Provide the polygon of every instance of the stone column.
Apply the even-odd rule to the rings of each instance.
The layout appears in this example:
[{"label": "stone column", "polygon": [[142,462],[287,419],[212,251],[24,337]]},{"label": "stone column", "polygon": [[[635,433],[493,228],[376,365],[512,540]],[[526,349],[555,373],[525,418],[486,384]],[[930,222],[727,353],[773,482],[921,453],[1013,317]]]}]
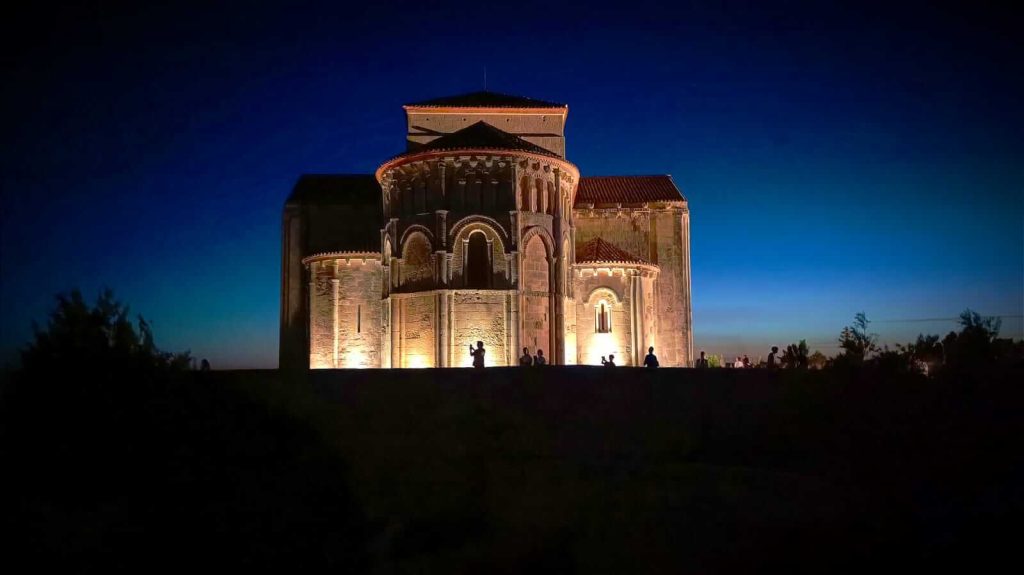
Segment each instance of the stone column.
[{"label": "stone column", "polygon": [[642,311],[643,307],[642,296],[642,282],[641,278],[637,272],[630,270],[629,275],[630,305],[631,333],[634,365],[642,365],[644,348],[643,339],[644,341]]},{"label": "stone column", "polygon": [[340,279],[336,277],[331,279],[332,291],[332,297],[333,317],[332,326],[333,338],[332,347],[333,367],[338,369],[339,365],[340,311]]},{"label": "stone column", "polygon": [[520,296],[518,291],[509,294],[507,298],[508,302],[510,319],[509,324],[508,339],[510,348],[514,351],[510,356],[512,361],[511,365],[516,365],[516,360],[521,352],[520,339],[520,321],[519,314]]},{"label": "stone column", "polygon": [[309,308],[309,312],[306,319],[307,325],[307,332],[306,336],[307,342],[307,368],[312,368],[313,364],[314,342],[314,315],[316,311],[316,274],[318,262],[312,262],[308,267],[309,275],[308,292]]},{"label": "stone column", "polygon": [[402,368],[401,355],[401,341],[400,337],[401,313],[401,303],[400,299],[393,296],[390,298],[391,342],[391,368]]},{"label": "stone column", "polygon": [[445,289],[437,292],[437,309],[439,310],[437,322],[437,356],[436,367],[449,367],[449,327],[448,323],[449,311],[448,293]]}]

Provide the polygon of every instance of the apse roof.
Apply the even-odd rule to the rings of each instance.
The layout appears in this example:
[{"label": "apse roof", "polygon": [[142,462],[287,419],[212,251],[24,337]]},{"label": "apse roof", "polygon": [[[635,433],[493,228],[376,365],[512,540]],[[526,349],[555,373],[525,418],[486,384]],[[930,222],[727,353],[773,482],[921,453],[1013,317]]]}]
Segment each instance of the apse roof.
[{"label": "apse roof", "polygon": [[458,131],[442,136],[407,153],[401,155],[409,155],[426,151],[434,151],[468,149],[486,149],[522,151],[555,157],[559,157],[554,153],[512,134],[503,131],[483,121],[480,121]]},{"label": "apse roof", "polygon": [[406,104],[406,107],[453,108],[567,108],[567,105],[542,100],[487,91],[479,91],[470,93],[436,98],[418,102]]},{"label": "apse roof", "polygon": [[576,263],[583,263],[604,262],[615,263],[620,262],[625,263],[637,263],[650,264],[647,261],[637,257],[600,238],[595,238],[576,248]]},{"label": "apse roof", "polygon": [[600,204],[615,203],[630,204],[661,201],[685,201],[684,197],[673,181],[670,175],[649,175],[645,176],[581,176],[575,199],[575,204]]}]

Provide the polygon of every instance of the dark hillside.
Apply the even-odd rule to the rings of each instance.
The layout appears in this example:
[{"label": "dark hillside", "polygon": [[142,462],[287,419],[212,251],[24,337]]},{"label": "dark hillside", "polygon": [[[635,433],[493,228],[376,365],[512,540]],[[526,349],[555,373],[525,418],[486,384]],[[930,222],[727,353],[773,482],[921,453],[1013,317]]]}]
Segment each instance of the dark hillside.
[{"label": "dark hillside", "polygon": [[[711,572],[780,568],[849,570],[883,564],[892,567],[984,566],[1010,556],[1014,527],[1022,517],[1021,396],[1015,373],[988,374],[968,382],[869,372],[609,369],[580,367],[535,369],[349,371],[317,372],[293,378],[270,370],[190,374],[148,391],[112,395],[85,418],[68,414],[79,406],[48,403],[45,425],[22,410],[5,423],[5,453],[26,480],[17,507],[35,551],[103,567],[121,552],[138,559],[177,555],[182,562],[209,553],[221,563],[269,567],[294,561],[313,568],[383,571],[531,572],[542,567],[567,572]],[[92,432],[67,425],[99,424]]]}]

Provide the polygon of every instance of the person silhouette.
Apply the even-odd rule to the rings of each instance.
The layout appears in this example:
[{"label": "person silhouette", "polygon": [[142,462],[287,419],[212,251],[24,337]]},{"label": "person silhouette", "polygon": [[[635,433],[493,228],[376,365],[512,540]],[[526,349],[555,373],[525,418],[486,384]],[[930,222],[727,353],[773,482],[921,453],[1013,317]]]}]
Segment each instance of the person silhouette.
[{"label": "person silhouette", "polygon": [[477,346],[475,350],[471,344],[469,348],[470,353],[473,358],[472,364],[474,368],[484,368],[485,364],[484,358],[486,352],[482,341],[475,342]]},{"label": "person silhouette", "polygon": [[528,348],[524,346],[523,351],[523,355],[519,359],[519,366],[529,366],[533,365],[533,358],[529,352]]},{"label": "person silhouette", "polygon": [[210,363],[206,358],[203,358],[200,365],[200,371],[210,371],[211,368]]},{"label": "person silhouette", "polygon": [[658,368],[660,365],[656,356],[654,353],[654,347],[650,346],[648,352],[649,352],[644,360],[644,366],[648,368]]},{"label": "person silhouette", "polygon": [[602,358],[602,365],[606,367],[615,367],[616,365],[614,361],[614,355],[612,354],[611,353],[606,361],[603,355]]},{"label": "person silhouette", "polygon": [[709,363],[705,356],[705,352],[701,351],[695,367],[700,368],[709,368]]},{"label": "person silhouette", "polygon": [[743,367],[748,368],[746,367],[751,367],[749,357],[745,354],[742,359],[743,365]]},{"label": "person silhouette", "polygon": [[537,354],[534,358],[533,363],[534,366],[541,366],[546,365],[546,361],[543,354],[543,350],[538,348]]},{"label": "person silhouette", "polygon": [[767,362],[767,368],[774,368],[777,366],[776,361],[776,355],[778,352],[778,346],[772,346],[771,351],[768,355]]}]

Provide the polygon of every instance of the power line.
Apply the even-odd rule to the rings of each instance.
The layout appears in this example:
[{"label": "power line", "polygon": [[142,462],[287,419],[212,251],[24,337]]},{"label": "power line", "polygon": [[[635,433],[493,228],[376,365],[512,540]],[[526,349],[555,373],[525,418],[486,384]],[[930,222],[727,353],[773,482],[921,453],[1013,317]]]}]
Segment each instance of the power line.
[{"label": "power line", "polygon": [[[945,318],[912,318],[892,319],[870,320],[869,323],[892,323],[915,322],[935,322],[960,321],[961,317],[949,317]],[[982,315],[981,318],[997,318],[1001,319],[1010,318],[1024,318],[1024,315],[1020,314],[1004,314],[1002,315]]]}]

